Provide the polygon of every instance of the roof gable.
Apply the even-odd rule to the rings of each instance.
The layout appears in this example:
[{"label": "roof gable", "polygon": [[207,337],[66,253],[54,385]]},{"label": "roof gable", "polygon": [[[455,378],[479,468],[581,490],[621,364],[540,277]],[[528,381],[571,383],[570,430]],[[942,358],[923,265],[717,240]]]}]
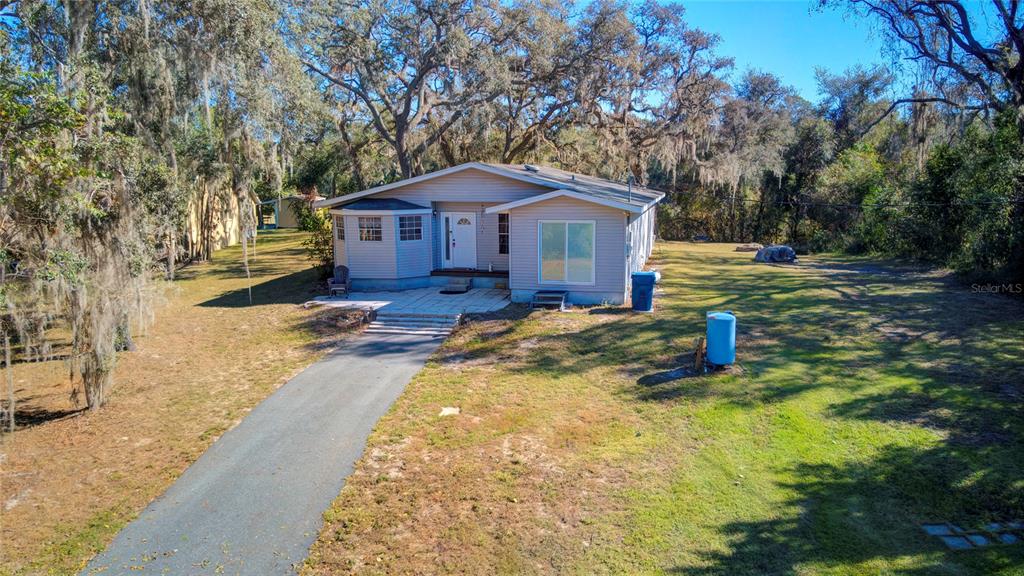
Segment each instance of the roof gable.
[{"label": "roof gable", "polygon": [[[495,175],[536,185],[580,199],[633,212],[642,211],[647,206],[659,201],[664,197],[663,193],[636,186],[569,172],[553,168],[522,165],[493,164],[478,162],[471,162],[346,195],[317,202],[314,206],[318,208],[335,206],[348,203],[366,197],[436,178],[468,170],[477,170]],[[538,197],[549,197],[551,193],[540,193]]]}]

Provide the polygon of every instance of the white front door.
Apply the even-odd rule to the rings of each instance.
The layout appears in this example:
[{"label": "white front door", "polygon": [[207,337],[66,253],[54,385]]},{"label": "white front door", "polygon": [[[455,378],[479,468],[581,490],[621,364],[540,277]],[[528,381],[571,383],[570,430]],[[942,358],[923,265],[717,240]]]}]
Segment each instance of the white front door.
[{"label": "white front door", "polygon": [[443,247],[444,268],[466,268],[475,269],[477,264],[476,251],[476,214],[472,212],[444,212],[442,215]]}]

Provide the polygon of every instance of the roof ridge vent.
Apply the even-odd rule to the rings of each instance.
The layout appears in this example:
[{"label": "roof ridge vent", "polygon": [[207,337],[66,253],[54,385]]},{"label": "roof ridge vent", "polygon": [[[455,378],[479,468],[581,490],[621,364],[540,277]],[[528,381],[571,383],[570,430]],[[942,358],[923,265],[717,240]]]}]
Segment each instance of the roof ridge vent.
[{"label": "roof ridge vent", "polygon": [[539,168],[536,166],[529,164],[524,164],[524,169],[530,172],[537,173],[539,172]]}]

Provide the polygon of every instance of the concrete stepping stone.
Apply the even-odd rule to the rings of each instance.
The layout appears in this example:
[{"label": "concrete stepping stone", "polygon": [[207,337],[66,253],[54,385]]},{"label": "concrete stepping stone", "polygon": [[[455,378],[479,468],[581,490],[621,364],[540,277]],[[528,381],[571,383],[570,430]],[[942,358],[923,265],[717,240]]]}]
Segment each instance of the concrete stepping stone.
[{"label": "concrete stepping stone", "polygon": [[966,538],[962,536],[943,535],[938,537],[949,548],[955,550],[961,550],[970,549],[973,547],[970,541]]},{"label": "concrete stepping stone", "polygon": [[947,524],[943,523],[941,524],[924,524],[922,527],[926,533],[933,536],[950,535],[954,533],[952,528]]},{"label": "concrete stepping stone", "polygon": [[974,545],[980,547],[989,545],[991,542],[986,536],[979,534],[970,534],[965,537]]},{"label": "concrete stepping stone", "polygon": [[1000,533],[998,536],[999,541],[1004,544],[1015,544],[1021,541],[1019,537],[1012,533]]}]

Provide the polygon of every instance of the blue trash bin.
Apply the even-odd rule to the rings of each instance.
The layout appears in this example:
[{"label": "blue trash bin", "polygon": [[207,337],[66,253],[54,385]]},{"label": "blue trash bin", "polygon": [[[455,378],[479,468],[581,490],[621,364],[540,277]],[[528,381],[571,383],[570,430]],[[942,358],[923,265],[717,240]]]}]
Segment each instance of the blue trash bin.
[{"label": "blue trash bin", "polygon": [[735,361],[736,318],[730,311],[724,312],[708,312],[706,316],[706,331],[707,361],[718,366],[732,365]]},{"label": "blue trash bin", "polygon": [[656,281],[656,276],[655,272],[634,272],[632,275],[632,310],[642,312],[650,312],[653,308],[653,298],[654,288]]}]

